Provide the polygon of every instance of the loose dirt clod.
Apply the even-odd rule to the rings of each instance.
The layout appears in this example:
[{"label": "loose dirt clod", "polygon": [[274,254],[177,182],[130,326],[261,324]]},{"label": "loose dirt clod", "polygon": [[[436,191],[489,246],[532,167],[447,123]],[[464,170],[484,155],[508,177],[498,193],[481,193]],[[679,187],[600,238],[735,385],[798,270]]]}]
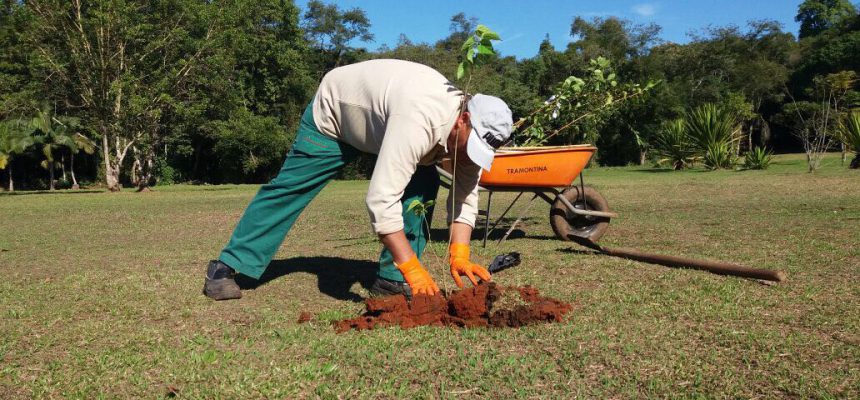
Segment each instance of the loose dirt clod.
[{"label": "loose dirt clod", "polygon": [[299,316],[297,320],[297,323],[302,324],[300,323],[305,323],[309,322],[313,319],[313,315],[310,312],[306,311],[302,311]]},{"label": "loose dirt clod", "polygon": [[[538,290],[530,286],[520,287],[505,287],[489,282],[473,287],[453,292],[447,299],[442,295],[433,296],[417,295],[410,303],[401,295],[372,298],[365,300],[366,312],[359,317],[335,322],[335,328],[339,333],[353,329],[360,330],[379,327],[398,326],[405,328],[428,325],[433,326],[482,327],[518,327],[543,322],[558,322],[573,308],[570,304],[554,299],[540,296]],[[519,299],[510,299],[515,295]]]}]

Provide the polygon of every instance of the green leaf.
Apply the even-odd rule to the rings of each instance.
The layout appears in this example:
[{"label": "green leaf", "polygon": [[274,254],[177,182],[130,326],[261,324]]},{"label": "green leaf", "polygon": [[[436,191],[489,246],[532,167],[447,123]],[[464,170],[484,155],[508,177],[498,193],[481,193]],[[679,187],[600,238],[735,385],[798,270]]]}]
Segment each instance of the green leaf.
[{"label": "green leaf", "polygon": [[482,44],[481,44],[477,46],[477,50],[479,54],[495,55],[495,51],[490,47],[488,47]]},{"label": "green leaf", "polygon": [[474,60],[475,53],[476,49],[474,47],[470,47],[472,48],[469,48],[467,53],[466,58],[468,61],[473,62]]},{"label": "green leaf", "polygon": [[415,208],[421,206],[422,204],[419,200],[415,199],[417,200],[413,200],[409,205],[407,209],[407,211],[411,211]]},{"label": "green leaf", "polygon": [[462,79],[465,74],[465,64],[464,62],[460,62],[458,66],[456,75],[456,79],[458,80]]},{"label": "green leaf", "polygon": [[7,156],[9,155],[1,154],[0,155],[0,170],[5,169],[8,164],[9,157]]},{"label": "green leaf", "polygon": [[500,36],[495,32],[483,24],[479,24],[476,29],[476,33],[479,37],[486,38],[493,40],[501,40]]},{"label": "green leaf", "polygon": [[501,40],[501,37],[495,32],[489,31],[485,33],[484,32],[483,38],[489,40]]},{"label": "green leaf", "polygon": [[464,43],[461,47],[461,51],[464,52],[468,49],[472,47],[475,43],[474,39],[473,37],[469,37]]}]

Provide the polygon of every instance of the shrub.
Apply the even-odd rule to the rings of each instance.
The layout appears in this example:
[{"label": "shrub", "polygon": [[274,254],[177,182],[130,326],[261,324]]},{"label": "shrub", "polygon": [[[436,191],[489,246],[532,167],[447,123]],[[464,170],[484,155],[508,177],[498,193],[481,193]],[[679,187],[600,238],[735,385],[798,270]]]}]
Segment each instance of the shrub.
[{"label": "shrub", "polygon": [[845,145],[855,153],[855,155],[850,164],[850,168],[855,169],[860,169],[860,111],[855,110],[848,115],[845,122],[841,126],[839,138]]},{"label": "shrub", "polygon": [[664,122],[655,136],[655,142],[654,149],[659,158],[658,164],[670,163],[674,170],[680,170],[691,165],[695,160],[695,150],[692,145],[691,140],[687,133],[685,120],[681,119]]},{"label": "shrub", "polygon": [[733,168],[735,160],[734,147],[740,138],[737,119],[731,111],[723,107],[710,103],[701,106],[689,112],[686,117],[687,132],[696,150],[703,154],[703,160],[706,167],[713,169]]},{"label": "shrub", "polygon": [[169,165],[166,159],[162,157],[158,157],[155,161],[154,166],[154,174],[156,181],[156,185],[170,185],[176,183],[177,179],[177,173],[173,167]]},{"label": "shrub", "polygon": [[712,170],[723,169],[730,169],[734,166],[736,157],[732,146],[728,143],[713,143],[708,146],[703,155],[703,163],[707,168]]},{"label": "shrub", "polygon": [[748,169],[767,169],[772,159],[772,153],[761,147],[756,147],[748,152],[745,157],[744,163],[744,167]]}]

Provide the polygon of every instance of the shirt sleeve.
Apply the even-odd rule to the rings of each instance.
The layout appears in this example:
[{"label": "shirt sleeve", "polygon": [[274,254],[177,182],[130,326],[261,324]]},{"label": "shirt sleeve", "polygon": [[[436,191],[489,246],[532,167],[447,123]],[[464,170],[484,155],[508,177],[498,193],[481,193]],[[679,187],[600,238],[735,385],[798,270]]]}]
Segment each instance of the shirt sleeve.
[{"label": "shirt sleeve", "polygon": [[414,173],[421,158],[432,149],[433,145],[429,128],[427,123],[405,115],[391,115],[387,121],[386,130],[370,182],[366,201],[373,231],[381,236],[404,229],[401,200],[406,188]]},{"label": "shirt sleeve", "polygon": [[[481,173],[481,168],[475,164],[468,167],[455,167],[456,173],[453,189],[453,193],[450,192],[447,200],[448,220],[449,225],[454,222],[459,222],[467,224],[474,228],[476,217],[478,210],[478,185]],[[460,155],[457,156],[468,156],[464,154]]]}]

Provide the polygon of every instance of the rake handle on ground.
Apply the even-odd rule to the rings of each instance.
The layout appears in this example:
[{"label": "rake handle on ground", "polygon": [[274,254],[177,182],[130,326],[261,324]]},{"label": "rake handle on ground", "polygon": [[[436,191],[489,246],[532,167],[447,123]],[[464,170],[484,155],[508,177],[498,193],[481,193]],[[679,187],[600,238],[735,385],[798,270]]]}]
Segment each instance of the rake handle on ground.
[{"label": "rake handle on ground", "polygon": [[698,260],[674,256],[654,254],[642,252],[638,250],[629,248],[609,248],[600,246],[600,251],[608,255],[629,259],[672,267],[689,268],[703,270],[718,274],[744,277],[771,281],[782,282],[786,280],[786,274],[782,271],[759,269],[744,266],[730,263],[706,260]]}]

